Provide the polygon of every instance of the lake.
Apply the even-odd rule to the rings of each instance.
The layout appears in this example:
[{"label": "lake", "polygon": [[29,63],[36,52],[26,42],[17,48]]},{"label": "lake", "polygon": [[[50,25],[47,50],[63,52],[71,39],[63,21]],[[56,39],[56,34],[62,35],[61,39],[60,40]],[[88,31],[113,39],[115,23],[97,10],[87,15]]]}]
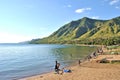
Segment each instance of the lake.
[{"label": "lake", "polygon": [[70,65],[79,59],[81,59],[83,58],[94,51],[96,48],[96,47],[78,46],[72,45],[68,45],[50,44],[0,44],[0,80],[13,80],[18,79],[24,77],[40,74],[52,71],[54,70],[55,60],[56,60],[61,64],[61,68],[65,67]]}]

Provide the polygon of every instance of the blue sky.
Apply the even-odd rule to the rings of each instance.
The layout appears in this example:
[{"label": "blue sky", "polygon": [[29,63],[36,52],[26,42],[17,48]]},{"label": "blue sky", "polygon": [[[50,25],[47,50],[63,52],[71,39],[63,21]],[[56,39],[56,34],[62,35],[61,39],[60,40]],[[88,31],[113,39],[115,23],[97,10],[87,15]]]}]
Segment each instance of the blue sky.
[{"label": "blue sky", "polygon": [[0,0],[0,43],[19,42],[29,40],[36,38],[40,38],[45,37],[51,34],[65,24],[73,20],[75,20],[79,19],[83,17],[88,17],[98,19],[110,19],[115,17],[120,16],[120,0]]}]

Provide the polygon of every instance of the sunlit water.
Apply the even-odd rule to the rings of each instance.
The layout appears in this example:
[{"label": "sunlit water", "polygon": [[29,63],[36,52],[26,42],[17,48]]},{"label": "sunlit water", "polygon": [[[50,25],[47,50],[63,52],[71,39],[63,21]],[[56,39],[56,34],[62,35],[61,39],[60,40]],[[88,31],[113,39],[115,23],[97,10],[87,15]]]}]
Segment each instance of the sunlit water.
[{"label": "sunlit water", "polygon": [[67,66],[71,64],[77,60],[82,58],[84,57],[95,50],[95,47],[85,47],[69,45],[56,45],[50,44],[52,45],[44,44],[37,45],[29,44],[0,44],[0,80],[13,80],[28,76],[30,76],[44,73],[55,70],[54,69],[55,61],[56,60],[61,63],[61,68]]}]

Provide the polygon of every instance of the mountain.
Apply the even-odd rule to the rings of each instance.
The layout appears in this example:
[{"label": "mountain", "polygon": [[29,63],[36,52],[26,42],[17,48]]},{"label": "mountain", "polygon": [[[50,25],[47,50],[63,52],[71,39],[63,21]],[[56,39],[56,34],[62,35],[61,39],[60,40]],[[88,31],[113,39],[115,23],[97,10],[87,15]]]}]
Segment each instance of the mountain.
[{"label": "mountain", "polygon": [[80,43],[93,44],[91,43],[98,44],[111,44],[116,43],[116,44],[120,42],[119,40],[120,38],[120,17],[118,17],[108,20],[101,20],[93,19],[86,17],[83,18],[75,21],[71,21],[70,23],[66,24],[60,28],[52,34],[49,36],[45,38],[41,39],[35,39],[30,42],[31,43]]}]

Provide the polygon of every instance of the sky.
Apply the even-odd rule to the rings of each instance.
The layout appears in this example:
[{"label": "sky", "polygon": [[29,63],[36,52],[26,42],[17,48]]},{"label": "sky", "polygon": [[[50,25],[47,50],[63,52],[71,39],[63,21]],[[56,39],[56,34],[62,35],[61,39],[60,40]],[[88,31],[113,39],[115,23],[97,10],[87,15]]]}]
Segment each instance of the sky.
[{"label": "sky", "polygon": [[80,19],[84,17],[87,17],[95,19],[100,19],[105,20],[120,16],[120,0],[0,0],[0,43],[15,43],[29,40],[33,39],[46,37],[48,36],[65,24],[71,22],[71,21]]}]

